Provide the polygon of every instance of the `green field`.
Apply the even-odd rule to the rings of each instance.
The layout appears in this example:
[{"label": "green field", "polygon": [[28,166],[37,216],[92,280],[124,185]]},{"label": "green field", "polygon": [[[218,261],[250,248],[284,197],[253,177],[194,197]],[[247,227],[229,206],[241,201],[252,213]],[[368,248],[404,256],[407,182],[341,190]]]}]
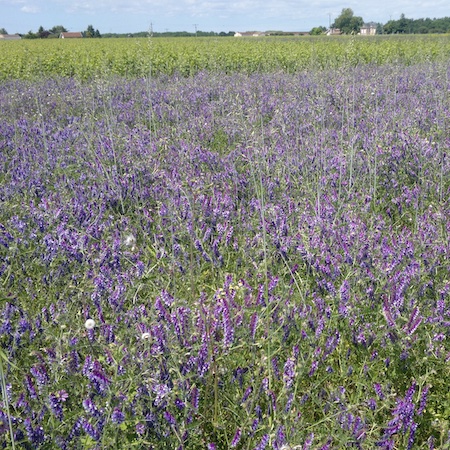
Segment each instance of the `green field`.
[{"label": "green field", "polygon": [[448,60],[450,56],[450,35],[445,35],[431,36],[389,36],[367,37],[357,36],[311,37],[217,38],[152,38],[56,40],[28,40],[0,42],[0,79],[21,78],[30,79],[45,76],[65,76],[86,79],[108,75],[135,77],[163,74],[170,75],[177,73],[184,75],[192,75],[204,70],[226,73],[242,72],[247,73],[279,71],[291,73],[307,69],[327,69],[371,63],[375,64],[398,63],[407,65],[427,61]]}]

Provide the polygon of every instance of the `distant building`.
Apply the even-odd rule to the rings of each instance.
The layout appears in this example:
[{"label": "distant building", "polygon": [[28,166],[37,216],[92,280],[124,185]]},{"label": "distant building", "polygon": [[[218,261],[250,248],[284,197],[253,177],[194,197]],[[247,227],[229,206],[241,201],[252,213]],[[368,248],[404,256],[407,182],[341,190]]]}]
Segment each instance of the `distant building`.
[{"label": "distant building", "polygon": [[362,27],[360,29],[360,34],[363,35],[374,35],[376,34],[377,24],[374,22],[370,22],[368,23],[364,23]]},{"label": "distant building", "polygon": [[81,32],[64,32],[60,33],[59,37],[63,39],[68,38],[83,38],[83,33]]},{"label": "distant building", "polygon": [[271,36],[306,36],[310,34],[310,32],[308,31],[287,31],[289,32],[281,31],[270,31],[266,33],[266,35]]},{"label": "distant building", "polygon": [[20,40],[21,38],[21,36],[17,34],[0,34],[0,40]]},{"label": "distant building", "polygon": [[338,28],[331,28],[327,30],[326,35],[330,36],[331,35],[341,35],[342,33],[340,29]]},{"label": "distant building", "polygon": [[247,37],[251,36],[252,37],[256,37],[265,36],[265,34],[264,32],[252,31],[249,31],[245,32],[236,32],[234,35],[234,37]]}]

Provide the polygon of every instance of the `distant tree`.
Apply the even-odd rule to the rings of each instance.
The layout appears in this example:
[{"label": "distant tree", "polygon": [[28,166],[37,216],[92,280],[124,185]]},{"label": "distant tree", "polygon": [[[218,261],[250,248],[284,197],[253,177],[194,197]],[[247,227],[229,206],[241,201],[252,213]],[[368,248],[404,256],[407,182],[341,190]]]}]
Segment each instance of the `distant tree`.
[{"label": "distant tree", "polygon": [[27,34],[22,37],[25,39],[35,39],[39,38],[39,35],[35,33],[31,32],[33,31],[31,29]]},{"label": "distant tree", "polygon": [[383,34],[383,25],[381,23],[377,23],[376,30],[376,34]]},{"label": "distant tree", "polygon": [[320,27],[315,27],[310,31],[310,35],[320,35],[325,33],[326,31],[326,27],[322,26],[318,26]]},{"label": "distant tree", "polygon": [[63,26],[61,25],[56,25],[49,30],[51,33],[59,35],[61,33],[69,31]]},{"label": "distant tree", "polygon": [[101,35],[98,29],[96,29],[95,32],[95,38],[101,38]]},{"label": "distant tree", "polygon": [[45,38],[47,38],[49,36],[50,32],[46,30],[41,26],[40,26],[37,33],[38,37],[42,39]]},{"label": "distant tree", "polygon": [[8,34],[8,33],[5,28],[0,28],[0,34]]},{"label": "distant tree", "polygon": [[84,33],[85,37],[88,38],[94,38],[95,36],[95,31],[92,25],[88,25],[87,29]]},{"label": "distant tree", "polygon": [[344,8],[339,16],[337,17],[332,25],[332,28],[336,28],[340,29],[342,33],[347,34],[355,33],[356,35],[359,31],[364,22],[362,18],[358,16],[354,16],[353,10],[350,8]]},{"label": "distant tree", "polygon": [[412,20],[405,17],[405,14],[402,13],[398,22],[397,20],[397,32],[402,33],[411,33],[412,29],[411,28]]},{"label": "distant tree", "polygon": [[[385,33],[390,34],[398,34],[396,33],[406,34],[419,32],[418,30],[423,27],[424,22],[423,19],[415,20],[406,18],[402,13],[399,20],[391,20],[386,23],[383,28]],[[429,25],[428,28],[428,32],[430,32]],[[422,33],[424,30],[422,29]]]}]

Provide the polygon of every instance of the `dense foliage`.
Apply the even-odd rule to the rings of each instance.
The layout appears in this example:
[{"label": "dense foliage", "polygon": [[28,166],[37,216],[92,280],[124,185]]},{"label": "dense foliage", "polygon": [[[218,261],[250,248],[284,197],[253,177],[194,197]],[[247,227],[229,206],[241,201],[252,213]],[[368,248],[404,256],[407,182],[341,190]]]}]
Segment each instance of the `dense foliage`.
[{"label": "dense foliage", "polygon": [[[450,224],[450,63],[431,59],[435,43],[406,63],[362,64],[363,41],[347,40],[340,67],[299,71],[256,72],[293,45],[282,40],[265,59],[257,60],[261,42],[235,49],[253,48],[253,70],[219,71],[224,62],[216,53],[217,67],[187,77],[182,65],[156,77],[150,76],[144,41],[142,59],[132,46],[125,63],[146,66],[147,77],[94,77],[84,83],[83,71],[98,75],[95,56],[109,48],[96,46],[68,45],[61,60],[52,60],[62,69],[70,57],[75,76],[2,81],[0,92],[0,362],[0,447],[32,449],[223,449],[444,448],[449,446],[450,395],[448,389],[450,306],[449,240]],[[53,73],[49,61],[41,60],[42,74]],[[174,52],[173,60],[178,63],[185,57]],[[27,52],[28,46],[5,47]]]},{"label": "dense foliage", "polygon": [[435,33],[450,33],[450,17],[438,18],[407,19],[403,13],[398,20],[389,20],[383,27],[383,33],[414,33],[418,34]]},{"label": "dense foliage", "polygon": [[428,61],[450,60],[450,36],[374,36],[369,38],[362,36],[310,37],[271,37],[242,39],[238,38],[209,38],[107,39],[91,39],[20,41],[0,42],[0,80],[21,78],[32,79],[46,77],[74,77],[80,79],[90,79],[112,75],[132,77],[147,77],[162,74],[171,75],[177,73],[187,76],[206,70],[218,73],[255,73],[281,71],[292,73],[313,69],[328,69],[372,63],[377,64],[398,63],[408,65]]},{"label": "dense foliage", "polygon": [[332,28],[336,28],[340,30],[343,34],[355,34],[359,33],[360,29],[364,23],[363,19],[359,16],[355,16],[351,8],[344,8],[339,16],[335,20],[332,25]]}]

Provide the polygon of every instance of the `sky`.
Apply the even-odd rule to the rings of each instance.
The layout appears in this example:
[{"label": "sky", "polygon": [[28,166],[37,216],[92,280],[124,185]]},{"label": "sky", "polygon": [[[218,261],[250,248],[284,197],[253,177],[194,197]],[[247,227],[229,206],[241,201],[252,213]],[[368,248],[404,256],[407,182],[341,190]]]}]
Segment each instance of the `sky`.
[{"label": "sky", "polygon": [[365,22],[371,21],[385,23],[391,19],[396,21],[403,12],[408,19],[450,17],[450,0],[348,0],[343,3],[339,0],[152,0],[0,0],[0,28],[5,28],[9,34],[18,33],[24,34],[31,30],[36,32],[41,25],[45,30],[61,24],[70,31],[84,31],[89,24],[102,33],[129,33],[152,30],[156,32],[175,31],[184,31],[193,32],[197,29],[203,31],[266,31],[270,30],[293,31],[308,31],[317,26],[328,26],[341,12],[343,8],[351,8],[356,16],[361,16]]}]

